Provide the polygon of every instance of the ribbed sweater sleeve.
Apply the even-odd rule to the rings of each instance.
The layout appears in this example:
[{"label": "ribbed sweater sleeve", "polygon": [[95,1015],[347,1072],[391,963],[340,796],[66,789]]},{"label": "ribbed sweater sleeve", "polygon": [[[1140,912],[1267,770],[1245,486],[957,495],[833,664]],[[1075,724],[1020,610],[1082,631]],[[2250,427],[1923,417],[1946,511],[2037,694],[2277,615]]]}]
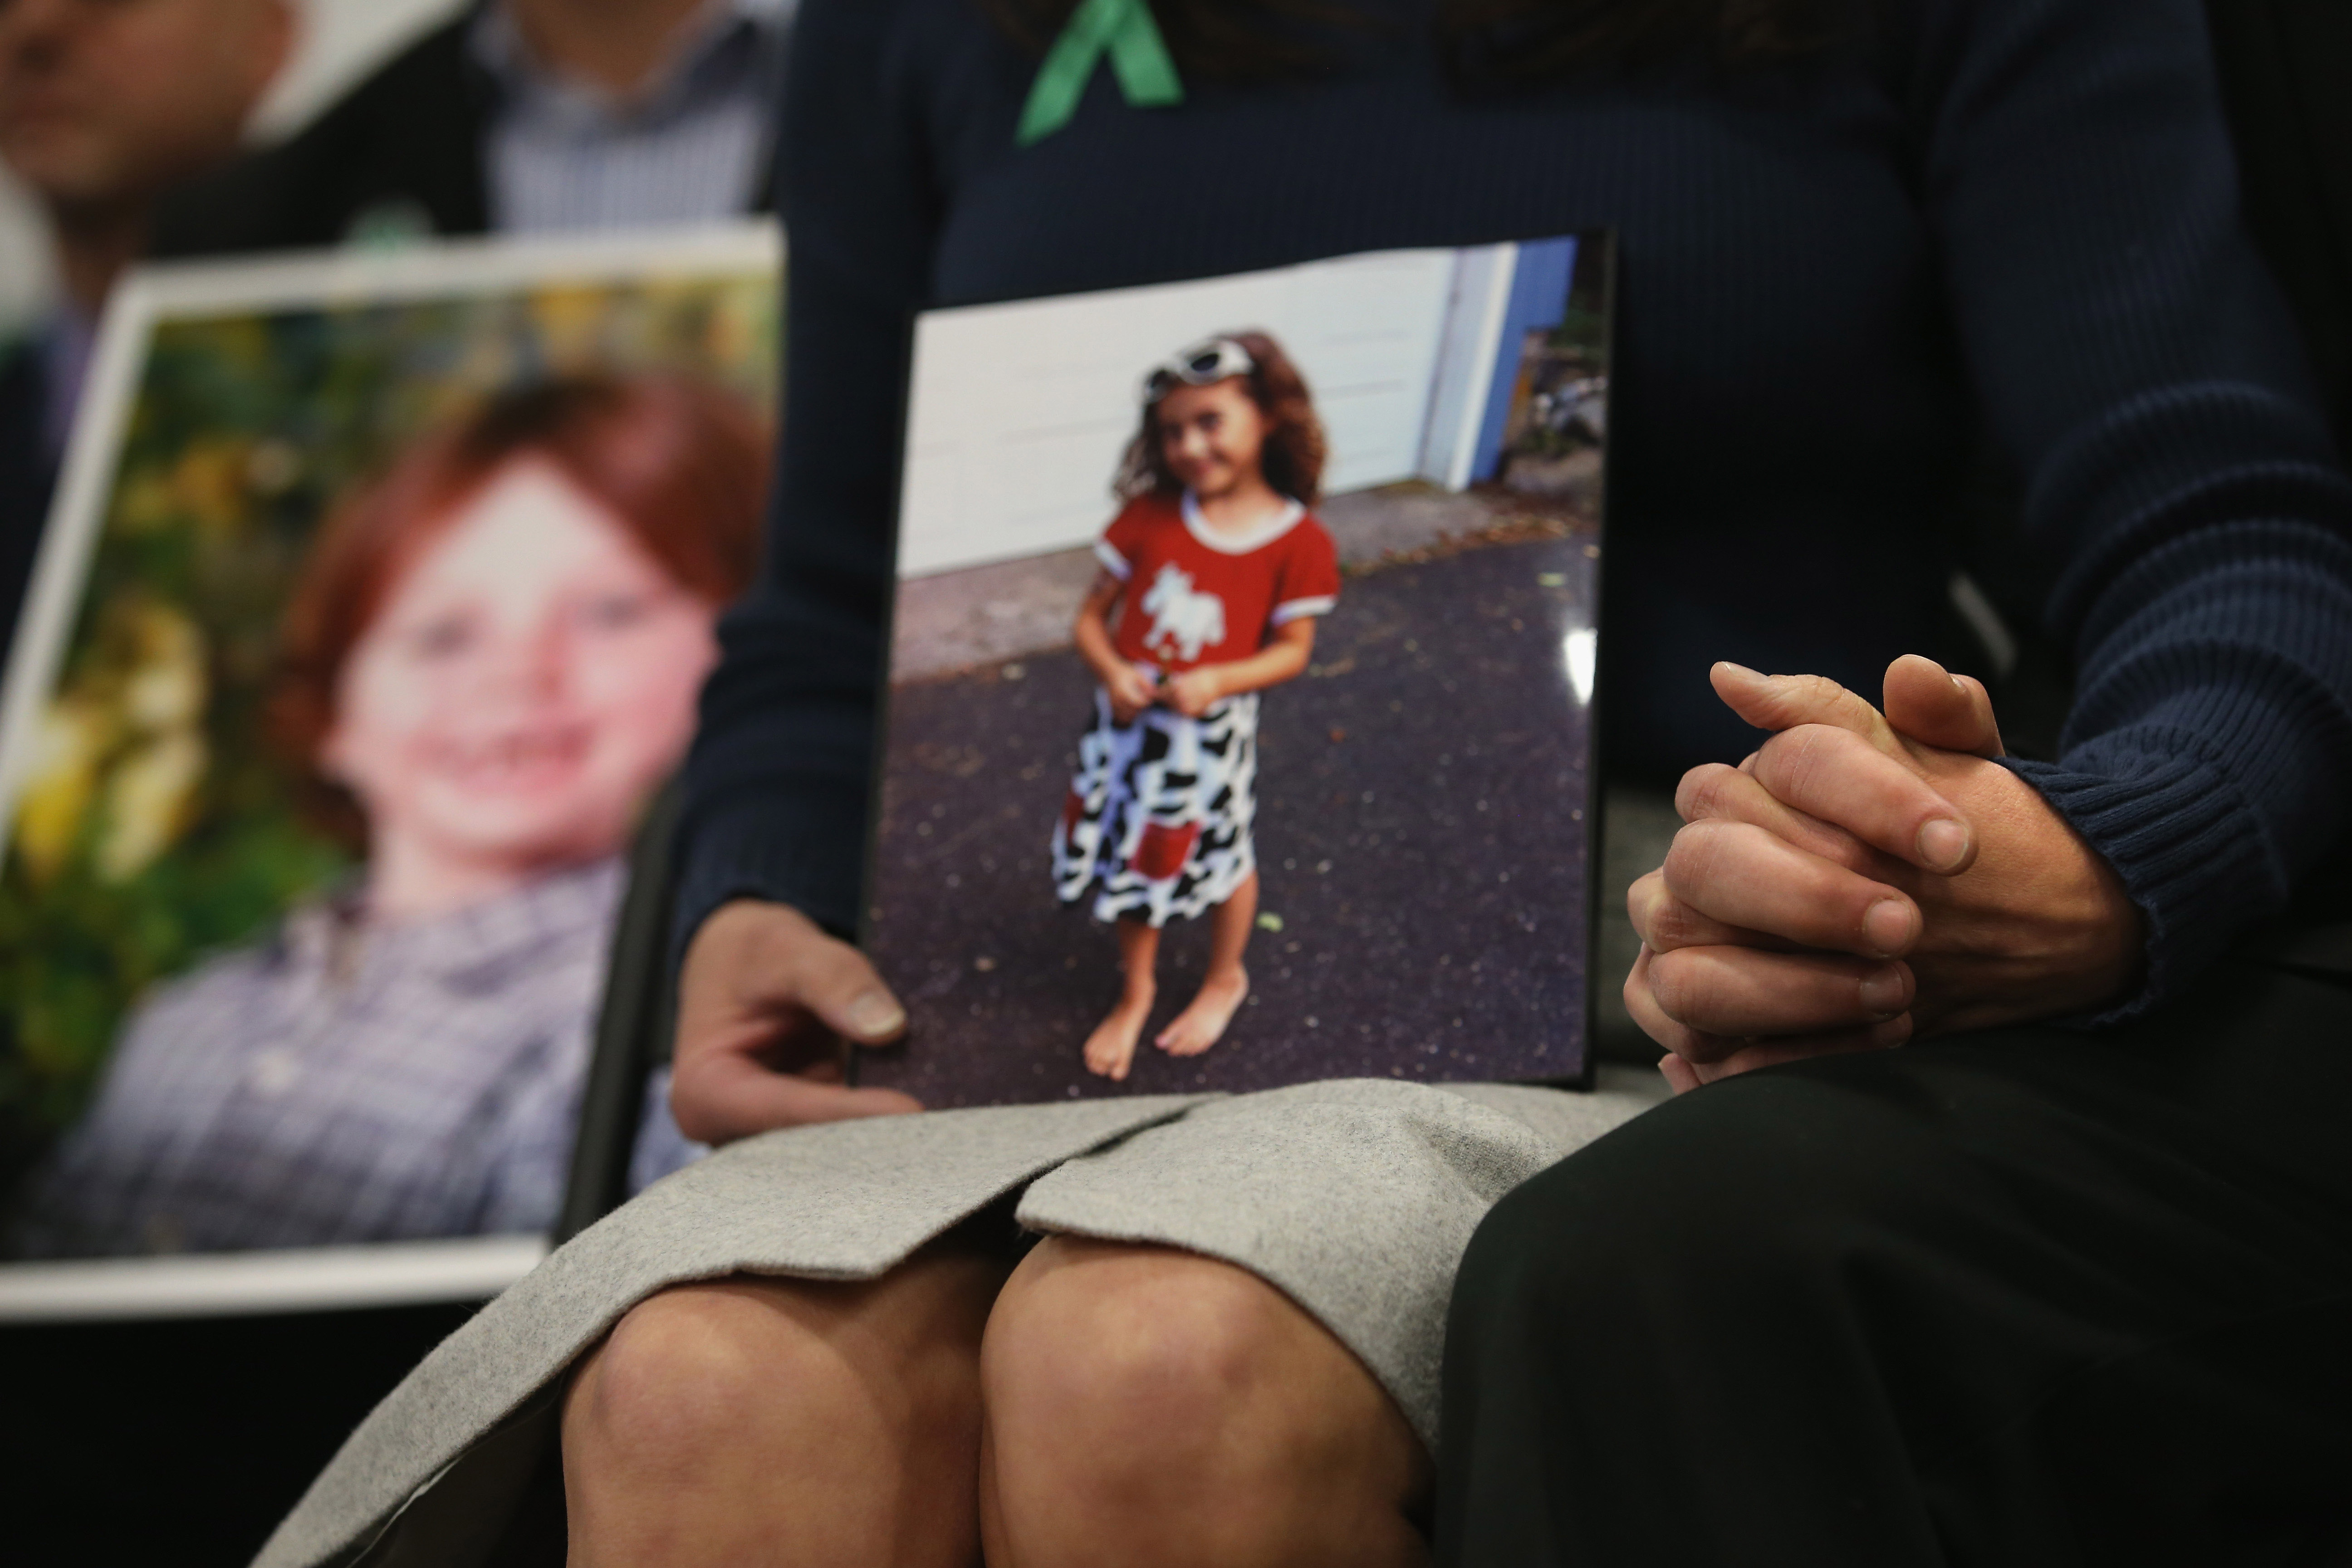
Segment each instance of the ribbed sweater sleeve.
[{"label": "ribbed sweater sleeve", "polygon": [[887,524],[895,491],[897,432],[911,307],[924,296],[937,210],[921,169],[917,108],[878,96],[881,55],[899,12],[888,5],[808,5],[798,21],[782,135],[783,208],[789,239],[784,368],[787,408],[761,572],[754,590],[720,624],[721,663],[703,692],[698,736],[686,771],[678,918],[681,939],[723,902],[742,896],[789,903],[843,935],[856,929],[885,592],[891,578]]},{"label": "ribbed sweater sleeve", "polygon": [[2236,177],[2193,0],[1963,0],[1935,14],[1924,57],[1937,108],[1924,162],[1924,194],[1939,241],[1960,342],[1988,420],[2027,479],[2024,526],[2061,568],[2047,619],[2076,660],[2077,695],[2055,762],[2013,764],[2116,870],[2147,921],[2145,986],[2122,1013],[2169,994],[2247,926],[2283,909],[2293,885],[2340,834],[2352,763],[2352,497],[2308,393],[2282,304],[2238,223]]}]

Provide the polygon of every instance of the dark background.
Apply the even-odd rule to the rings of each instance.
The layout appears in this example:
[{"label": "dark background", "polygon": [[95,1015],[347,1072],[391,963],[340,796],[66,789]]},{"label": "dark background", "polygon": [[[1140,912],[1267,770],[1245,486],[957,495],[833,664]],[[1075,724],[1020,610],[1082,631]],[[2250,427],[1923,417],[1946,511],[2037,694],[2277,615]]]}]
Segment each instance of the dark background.
[{"label": "dark background", "polygon": [[355,1425],[432,1346],[478,1310],[474,1305],[436,1305],[234,1318],[0,1326],[0,1559],[17,1568],[168,1564],[173,1568],[234,1568],[246,1563]]},{"label": "dark background", "polygon": [[1162,940],[1159,999],[1129,1079],[1116,1085],[1084,1069],[1080,1047],[1119,989],[1114,933],[1080,906],[1057,906],[1048,873],[1048,839],[1066,791],[1096,683],[1073,648],[893,689],[870,930],[876,959],[913,1016],[908,1047],[864,1056],[863,1081],[902,1088],[935,1106],[1209,1089],[1244,1090],[1339,1075],[1468,1079],[1574,1077],[1583,1070],[1588,795],[1586,711],[1570,696],[1560,653],[1566,630],[1589,626],[1598,563],[1585,533],[1426,552],[1437,558],[1378,566],[1346,579],[1336,611],[1321,620],[1309,674],[1266,692],[1261,715],[1256,833],[1263,911],[1282,925],[1255,931],[1246,958],[1254,992],[1223,1040],[1206,1055],[1179,1061],[1152,1047],[1150,1037],[1189,1002],[1205,963],[1209,919],[1171,922]]}]

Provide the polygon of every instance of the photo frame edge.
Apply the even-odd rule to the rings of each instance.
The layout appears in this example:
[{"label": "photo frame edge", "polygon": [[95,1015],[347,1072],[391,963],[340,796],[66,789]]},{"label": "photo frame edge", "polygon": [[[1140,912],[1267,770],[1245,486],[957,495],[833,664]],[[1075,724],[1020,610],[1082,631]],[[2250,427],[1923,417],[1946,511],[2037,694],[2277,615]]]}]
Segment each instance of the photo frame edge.
[{"label": "photo frame edge", "polygon": [[[398,252],[317,251],[261,258],[143,264],[133,268],[109,299],[0,686],[0,863],[5,863],[45,709],[58,687],[157,328],[164,321],[244,311],[320,310],[351,301],[404,304],[562,283],[617,283],[638,278],[766,269],[782,277],[790,257],[781,224],[772,217],[604,235],[440,241]],[[551,1247],[551,1235],[531,1234],[65,1262],[0,1260],[0,1324],[198,1317],[484,1300],[522,1276]]]},{"label": "photo frame edge", "polygon": [[210,258],[143,264],[132,270],[131,281],[143,285],[159,317],[253,310],[323,308],[362,298],[370,302],[409,303],[449,295],[566,281],[595,282],[656,275],[785,266],[789,253],[781,225],[773,218],[749,218],[716,224],[630,229],[576,235],[462,237],[381,250],[322,248],[228,260]]},{"label": "photo frame edge", "polygon": [[159,316],[152,287],[136,272],[116,290],[102,317],[91,370],[75,415],[61,478],[47,518],[0,688],[0,863],[12,845],[17,803],[27,776],[45,705],[56,686],[100,531],[107,483],[119,462],[125,440],[139,373]]},{"label": "photo frame edge", "polygon": [[552,1248],[550,1237],[531,1234],[437,1238],[248,1252],[0,1263],[0,1328],[47,1323],[152,1321],[486,1300],[531,1270]]}]

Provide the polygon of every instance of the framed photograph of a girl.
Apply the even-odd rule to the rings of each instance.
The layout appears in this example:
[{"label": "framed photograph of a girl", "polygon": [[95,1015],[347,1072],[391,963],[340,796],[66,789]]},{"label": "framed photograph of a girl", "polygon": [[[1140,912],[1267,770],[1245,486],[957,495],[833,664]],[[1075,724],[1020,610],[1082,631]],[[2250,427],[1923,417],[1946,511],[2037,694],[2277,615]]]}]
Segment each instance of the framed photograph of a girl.
[{"label": "framed photograph of a girl", "polygon": [[916,331],[891,665],[866,938],[912,1016],[904,1047],[862,1056],[861,1077],[946,1106],[1146,1091],[1255,1089],[1331,1076],[1576,1080],[1585,1074],[1587,859],[1595,825],[1590,746],[1606,409],[1609,245],[1594,236],[1461,249],[1372,254],[1229,279],[925,314]]},{"label": "framed photograph of a girl", "polygon": [[[0,880],[0,1105],[10,1190],[5,1246],[16,1258],[71,1258],[545,1235],[563,1194],[626,844],[644,804],[683,757],[719,611],[750,579],[772,438],[777,240],[763,230],[587,246],[497,247],[153,272],[108,323],[110,384],[93,394],[9,679],[5,743],[10,833]],[[656,1094],[646,1104],[635,1175],[649,1180],[693,1156]]]}]

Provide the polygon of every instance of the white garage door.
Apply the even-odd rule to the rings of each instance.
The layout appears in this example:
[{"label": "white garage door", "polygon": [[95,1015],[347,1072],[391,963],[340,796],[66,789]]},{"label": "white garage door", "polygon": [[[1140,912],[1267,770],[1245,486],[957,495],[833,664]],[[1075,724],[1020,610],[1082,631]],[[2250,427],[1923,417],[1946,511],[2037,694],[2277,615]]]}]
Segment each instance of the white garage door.
[{"label": "white garage door", "polygon": [[1144,372],[1176,349],[1221,330],[1265,329],[1286,345],[1307,377],[1330,438],[1325,489],[1338,492],[1409,477],[1419,470],[1433,386],[1454,287],[1458,252],[1433,249],[1388,252],[1206,281],[930,312],[919,321],[902,509],[901,573],[909,577],[1083,544],[1098,533],[1115,510],[1108,485],[1139,417],[1134,393]]}]

